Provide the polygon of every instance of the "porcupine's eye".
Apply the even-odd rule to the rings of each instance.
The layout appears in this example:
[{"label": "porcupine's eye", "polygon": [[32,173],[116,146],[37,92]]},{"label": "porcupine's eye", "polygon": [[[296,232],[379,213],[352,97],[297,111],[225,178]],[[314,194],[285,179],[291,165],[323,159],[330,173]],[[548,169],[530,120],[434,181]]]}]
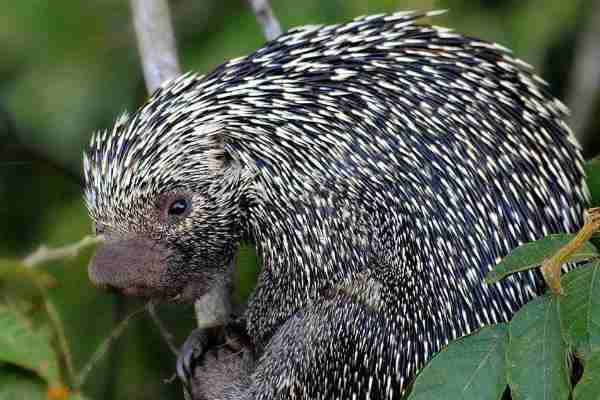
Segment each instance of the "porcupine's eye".
[{"label": "porcupine's eye", "polygon": [[189,201],[187,199],[183,198],[179,198],[175,200],[169,205],[168,212],[169,215],[178,217],[182,216],[186,214],[190,207]]}]

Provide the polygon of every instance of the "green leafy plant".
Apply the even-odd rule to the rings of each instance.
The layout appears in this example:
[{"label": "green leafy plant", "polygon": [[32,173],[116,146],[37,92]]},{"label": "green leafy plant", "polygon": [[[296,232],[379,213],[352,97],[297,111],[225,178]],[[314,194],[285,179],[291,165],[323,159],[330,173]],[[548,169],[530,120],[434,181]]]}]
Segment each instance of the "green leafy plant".
[{"label": "green leafy plant", "polygon": [[79,389],[86,375],[75,375],[69,347],[61,319],[47,292],[56,282],[47,272],[37,266],[53,260],[77,255],[80,251],[94,246],[99,240],[87,237],[75,244],[58,249],[51,250],[43,247],[24,260],[0,260],[0,283],[3,295],[0,299],[0,383],[0,400],[9,399],[36,399],[67,400],[82,399]]},{"label": "green leafy plant", "polygon": [[[487,327],[451,343],[430,361],[416,378],[409,399],[501,399],[508,387],[512,399],[558,399],[591,400],[600,398],[600,254],[590,240],[600,226],[600,209],[593,209],[588,213],[586,225],[575,235],[569,234],[553,235],[518,247],[505,257],[487,277],[488,283],[492,284],[514,273],[540,267],[549,288],[545,294],[534,299],[519,310],[510,322]],[[572,388],[573,365],[576,357],[583,367],[583,374]],[[566,262],[582,264],[562,276],[560,271]]]},{"label": "green leafy plant", "polygon": [[[562,279],[563,294],[551,292],[536,298],[520,309],[509,323],[500,324],[484,328],[473,334],[453,342],[427,365],[418,376],[409,399],[432,399],[441,397],[453,399],[500,399],[508,386],[513,399],[568,399],[572,393],[574,399],[597,399],[600,394],[600,268],[599,253],[588,253],[589,262],[566,274]],[[517,250],[507,257],[507,262],[513,265],[512,272],[522,271],[532,259],[543,254],[549,248],[547,239],[542,239]],[[573,390],[570,380],[574,355],[578,358],[584,367],[584,374]],[[505,275],[508,266],[500,262],[498,270],[492,275],[494,280]],[[573,258],[578,259],[582,253],[578,251]],[[586,242],[586,252],[592,249]],[[517,262],[517,256],[521,257],[522,264]],[[564,241],[564,236],[555,240]]]}]

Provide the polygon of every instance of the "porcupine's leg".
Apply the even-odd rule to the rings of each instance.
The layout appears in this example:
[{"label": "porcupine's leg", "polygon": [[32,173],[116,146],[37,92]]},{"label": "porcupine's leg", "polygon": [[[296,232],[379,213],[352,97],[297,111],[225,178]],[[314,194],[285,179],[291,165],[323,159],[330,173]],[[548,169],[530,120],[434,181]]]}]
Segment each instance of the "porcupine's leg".
[{"label": "porcupine's leg", "polygon": [[223,369],[229,371],[228,380],[231,380],[231,372],[238,376],[242,371],[246,371],[245,376],[250,371],[254,363],[255,356],[254,347],[245,331],[245,319],[236,317],[225,326],[219,326],[211,328],[196,328],[186,339],[180,350],[176,365],[176,371],[179,378],[182,382],[186,399],[199,398],[192,393],[198,392],[203,382],[197,382],[193,380],[195,368],[203,361],[206,367],[208,359],[212,359],[213,369]]},{"label": "porcupine's leg", "polygon": [[395,326],[371,305],[355,299],[345,293],[338,294],[299,311],[276,331],[254,364],[248,351],[235,352],[222,348],[210,350],[203,353],[191,363],[193,375],[189,384],[194,399],[316,399],[351,399],[355,394],[357,398],[388,399],[399,398],[401,384],[397,370],[411,368],[406,359],[398,359],[398,347],[403,345],[400,327]]}]

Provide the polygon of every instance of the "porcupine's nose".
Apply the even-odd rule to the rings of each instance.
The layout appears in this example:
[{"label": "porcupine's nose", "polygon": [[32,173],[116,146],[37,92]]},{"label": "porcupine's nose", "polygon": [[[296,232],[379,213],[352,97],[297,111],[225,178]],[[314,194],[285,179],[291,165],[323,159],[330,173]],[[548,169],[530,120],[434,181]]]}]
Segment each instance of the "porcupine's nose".
[{"label": "porcupine's nose", "polygon": [[165,248],[151,241],[142,239],[129,239],[125,240],[115,240],[104,243],[98,248],[88,268],[89,277],[92,283],[97,286],[130,295],[146,297],[150,295],[154,288],[158,286],[161,278],[166,268],[165,260],[168,252]]}]

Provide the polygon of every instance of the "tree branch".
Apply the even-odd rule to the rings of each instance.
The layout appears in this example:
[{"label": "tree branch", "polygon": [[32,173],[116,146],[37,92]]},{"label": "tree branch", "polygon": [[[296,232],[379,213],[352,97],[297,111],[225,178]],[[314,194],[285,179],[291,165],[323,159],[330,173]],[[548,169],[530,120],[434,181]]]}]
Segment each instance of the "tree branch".
[{"label": "tree branch", "polygon": [[109,336],[103,341],[83,367],[75,379],[75,388],[79,389],[84,384],[92,369],[104,356],[111,347],[115,340],[119,338],[123,332],[125,328],[133,318],[138,316],[147,310],[144,306],[131,313],[114,328]]},{"label": "tree branch", "polygon": [[252,8],[256,16],[256,18],[262,29],[265,37],[269,41],[274,39],[282,34],[282,32],[280,24],[276,18],[271,8],[268,0],[246,0]]},{"label": "tree branch", "polygon": [[163,83],[180,75],[181,73],[177,55],[175,40],[170,17],[169,7],[166,0],[131,0],[131,5],[136,36],[147,88],[149,93],[153,92]]},{"label": "tree branch", "polygon": [[79,241],[62,247],[52,248],[42,245],[35,251],[23,259],[23,264],[28,267],[32,268],[40,264],[56,260],[76,257],[83,250],[88,247],[99,243],[104,240],[103,236],[95,236],[87,235]]},{"label": "tree branch", "polygon": [[147,310],[150,316],[154,322],[157,326],[164,340],[166,341],[169,348],[174,355],[177,356],[179,355],[179,351],[173,342],[173,335],[166,327],[162,321],[159,317],[156,311],[156,303],[150,300],[147,304]]}]

